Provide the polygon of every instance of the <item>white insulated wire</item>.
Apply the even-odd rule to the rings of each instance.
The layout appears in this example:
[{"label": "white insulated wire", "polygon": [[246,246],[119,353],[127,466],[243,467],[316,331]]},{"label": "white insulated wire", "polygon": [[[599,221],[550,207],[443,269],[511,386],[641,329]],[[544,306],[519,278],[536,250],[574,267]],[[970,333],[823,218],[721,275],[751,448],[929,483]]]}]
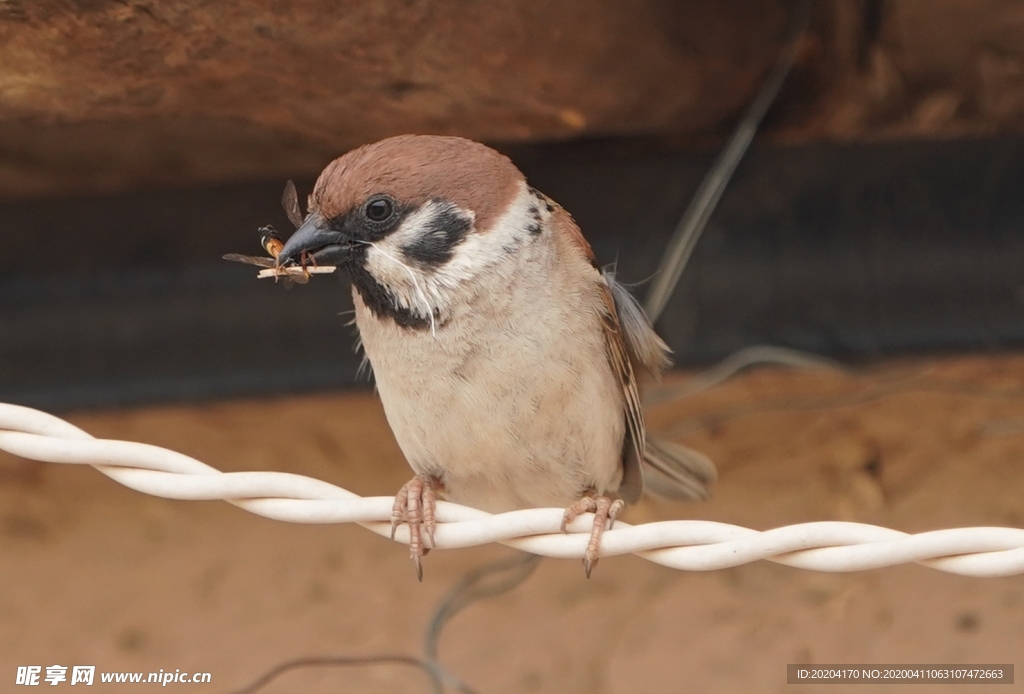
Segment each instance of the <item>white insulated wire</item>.
[{"label": "white insulated wire", "polygon": [[[718,522],[690,520],[656,522],[633,526],[620,521],[602,537],[602,557],[631,553],[662,565],[686,571],[712,571],[764,559],[794,567],[827,572],[857,571],[914,562],[949,573],[973,576],[1002,576],[1024,574],[1024,529],[1004,527],[956,528],[911,534],[871,525],[847,522],[813,522],[760,531]],[[326,482],[296,474],[275,472],[222,472],[181,453],[142,443],[96,439],[64,420],[30,408],[0,403],[0,449],[21,457],[44,462],[89,465],[133,490],[164,498],[196,500],[222,499],[257,515],[293,523],[357,523],[385,537],[389,536],[393,497],[363,497]],[[494,515],[450,502],[438,502],[436,540],[437,548],[459,548],[497,542],[528,552],[553,557],[582,559],[588,541],[593,515],[585,514],[570,525],[567,534],[559,532],[564,509],[531,509]],[[408,544],[408,529],[402,526],[395,539]]]}]

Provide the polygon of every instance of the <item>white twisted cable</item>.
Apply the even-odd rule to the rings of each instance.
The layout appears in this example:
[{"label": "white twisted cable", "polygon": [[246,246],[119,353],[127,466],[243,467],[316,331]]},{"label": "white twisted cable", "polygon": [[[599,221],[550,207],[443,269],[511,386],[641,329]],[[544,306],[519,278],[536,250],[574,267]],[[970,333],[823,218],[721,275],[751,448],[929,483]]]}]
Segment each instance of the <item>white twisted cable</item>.
[{"label": "white twisted cable", "polygon": [[[1004,576],[1024,573],[1024,528],[982,527],[940,530],[912,535],[886,528],[850,522],[814,522],[761,531],[711,521],[665,521],[633,526],[620,522],[602,538],[602,557],[630,553],[679,570],[706,571],[730,567],[762,559],[801,568],[832,572],[853,571],[914,562],[951,573],[975,576]],[[202,500],[222,499],[253,513],[278,520],[300,523],[357,523],[384,536],[390,536],[391,497],[363,498],[326,482],[295,474],[274,472],[222,472],[183,454],[143,443],[96,439],[62,419],[33,409],[0,403],[0,449],[22,457],[45,462],[88,464],[131,489],[166,498]],[[498,542],[532,553],[553,557],[582,558],[589,538],[592,514],[584,515],[569,526],[569,533],[561,534],[562,509],[533,509],[494,515],[452,503],[438,501],[436,541],[438,548],[456,548]],[[401,527],[396,538],[408,544],[408,529]]]}]

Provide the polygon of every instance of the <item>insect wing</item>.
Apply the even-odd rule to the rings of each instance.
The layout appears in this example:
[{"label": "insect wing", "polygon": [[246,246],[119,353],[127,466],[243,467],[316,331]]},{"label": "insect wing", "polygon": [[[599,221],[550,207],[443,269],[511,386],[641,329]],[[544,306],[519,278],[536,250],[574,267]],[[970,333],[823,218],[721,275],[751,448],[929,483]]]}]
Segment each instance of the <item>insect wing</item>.
[{"label": "insect wing", "polygon": [[303,224],[303,218],[296,188],[292,180],[288,180],[285,187],[282,197],[282,205],[289,220],[297,230]]},{"label": "insect wing", "polygon": [[226,260],[247,264],[265,268],[273,268],[277,264],[273,258],[244,255],[235,253],[227,253],[221,257]]}]

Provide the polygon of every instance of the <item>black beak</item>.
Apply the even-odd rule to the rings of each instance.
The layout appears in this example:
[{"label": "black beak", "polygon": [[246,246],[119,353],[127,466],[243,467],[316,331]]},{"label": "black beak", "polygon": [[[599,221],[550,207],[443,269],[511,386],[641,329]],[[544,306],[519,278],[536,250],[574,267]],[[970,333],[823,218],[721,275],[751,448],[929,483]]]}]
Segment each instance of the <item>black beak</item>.
[{"label": "black beak", "polygon": [[340,265],[350,258],[352,245],[345,234],[333,228],[319,214],[311,214],[285,243],[278,256],[278,265],[302,263],[304,257],[320,265]]}]

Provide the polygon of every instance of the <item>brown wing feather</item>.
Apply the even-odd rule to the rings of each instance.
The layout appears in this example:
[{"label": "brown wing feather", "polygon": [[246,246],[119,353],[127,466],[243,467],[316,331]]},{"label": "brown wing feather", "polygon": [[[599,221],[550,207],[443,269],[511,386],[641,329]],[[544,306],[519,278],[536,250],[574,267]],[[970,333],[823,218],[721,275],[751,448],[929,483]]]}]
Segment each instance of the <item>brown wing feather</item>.
[{"label": "brown wing feather", "polygon": [[637,377],[643,378],[642,372],[658,380],[662,372],[671,366],[670,349],[654,330],[642,308],[636,300],[624,286],[617,282],[612,271],[604,271],[604,277],[611,290],[625,343],[635,369],[642,374]]},{"label": "brown wing feather", "polygon": [[606,311],[602,316],[602,325],[610,363],[614,371],[619,377],[624,398],[624,412],[626,427],[626,438],[623,445],[623,477],[618,494],[628,503],[636,503],[643,494],[643,475],[641,466],[646,448],[646,431],[639,389],[629,352],[623,339],[622,331],[611,290],[607,284],[603,284],[601,291]]},{"label": "brown wing feather", "polygon": [[[650,491],[667,498],[696,500],[708,498],[716,477],[714,464],[704,456],[681,445],[648,439],[641,404],[641,376],[657,378],[670,364],[668,347],[657,335],[640,306],[624,286],[617,283],[612,272],[600,272],[599,288],[602,299],[601,321],[610,365],[619,378],[622,386],[626,432],[622,450],[623,476],[618,492],[623,501],[630,503],[638,501],[645,488],[645,478],[649,478]],[[596,270],[597,265],[591,248],[569,215],[542,197],[555,208],[555,224],[573,249]]]},{"label": "brown wing feather", "polygon": [[634,359],[627,347],[611,287],[605,275],[598,269],[593,251],[575,222],[567,212],[538,192],[540,198],[553,208],[553,221],[557,232],[595,269],[595,279],[602,302],[600,316],[609,363],[620,382],[622,389],[626,435],[623,444],[623,477],[617,493],[623,500],[632,504],[639,500],[643,492],[643,474],[641,466],[646,448],[646,433],[639,389],[634,369]]}]

